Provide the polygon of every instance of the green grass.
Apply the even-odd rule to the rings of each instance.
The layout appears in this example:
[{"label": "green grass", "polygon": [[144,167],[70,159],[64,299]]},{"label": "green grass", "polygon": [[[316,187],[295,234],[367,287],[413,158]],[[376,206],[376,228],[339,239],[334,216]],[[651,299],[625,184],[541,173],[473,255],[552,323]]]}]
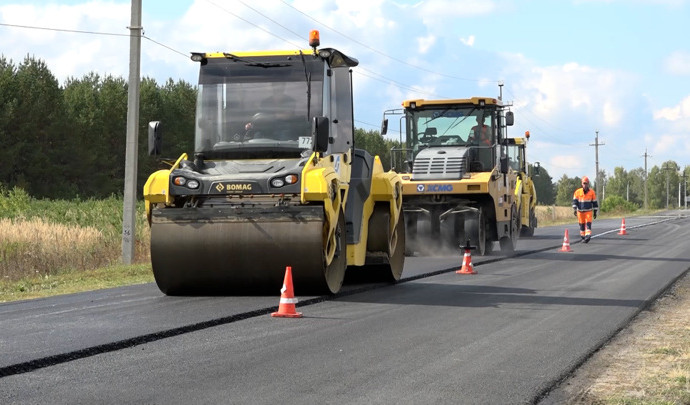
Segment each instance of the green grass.
[{"label": "green grass", "polygon": [[4,302],[39,298],[88,291],[152,282],[154,281],[150,264],[137,264],[135,265],[117,265],[86,271],[62,271],[52,275],[25,277],[18,280],[0,282],[0,302]]}]

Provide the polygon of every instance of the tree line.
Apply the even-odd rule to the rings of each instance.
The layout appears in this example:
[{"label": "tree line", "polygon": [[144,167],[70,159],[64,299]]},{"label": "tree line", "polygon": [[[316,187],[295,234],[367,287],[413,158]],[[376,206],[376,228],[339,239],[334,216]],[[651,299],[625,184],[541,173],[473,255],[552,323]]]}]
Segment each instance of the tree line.
[{"label": "tree line", "polygon": [[[43,61],[28,56],[17,66],[0,56],[0,153],[4,164],[0,166],[0,184],[6,188],[20,187],[34,197],[55,199],[100,198],[123,194],[124,176],[128,86],[123,78],[90,73],[80,78],[69,78],[61,86]],[[192,151],[196,88],[187,82],[170,80],[159,86],[153,78],[143,78],[140,88],[140,111],[138,171],[138,190],[142,189],[149,174],[158,169],[159,163],[148,155],[147,124],[149,120],[160,120],[167,124],[165,141],[168,151]]]},{"label": "tree line", "polygon": [[[9,188],[19,187],[34,197],[51,199],[100,198],[122,195],[124,186],[124,174],[128,88],[126,80],[120,77],[102,76],[92,72],[80,78],[68,78],[62,86],[43,61],[29,56],[17,65],[3,56],[0,60],[0,138],[2,162],[0,166],[0,187]],[[194,117],[197,87],[182,80],[169,80],[160,86],[153,78],[146,77],[141,80],[137,176],[139,195],[148,176],[165,165],[158,159],[148,156],[147,126],[149,121],[161,121],[164,133],[164,156],[175,159],[181,152],[193,152]],[[685,195],[685,180],[690,174],[690,168],[686,165],[682,170],[676,162],[666,161],[660,167],[654,166],[647,174],[642,167],[627,171],[622,167],[616,167],[611,175],[600,171],[603,194],[598,196],[601,201],[608,200],[613,207],[632,209],[644,207],[645,183],[647,191],[647,207],[651,209],[678,207],[678,194]],[[580,186],[580,178],[564,176],[554,183],[546,168],[530,165],[529,169],[535,184],[540,205],[570,205],[573,191]],[[358,128],[355,132],[355,145],[379,156],[385,169],[390,169],[392,161],[391,150],[401,146],[399,141],[384,138],[377,130],[366,131]]]}]

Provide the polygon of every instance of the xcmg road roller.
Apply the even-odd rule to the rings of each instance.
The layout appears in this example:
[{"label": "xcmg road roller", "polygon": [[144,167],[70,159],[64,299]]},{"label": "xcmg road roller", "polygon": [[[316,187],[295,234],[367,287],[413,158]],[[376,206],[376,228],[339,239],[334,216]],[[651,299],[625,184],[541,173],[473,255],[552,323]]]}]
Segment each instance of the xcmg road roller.
[{"label": "xcmg road roller", "polygon": [[[244,295],[277,294],[283,283],[286,267],[291,265],[295,294],[304,295],[336,293],[341,287],[346,271],[359,273],[357,279],[398,281],[401,276],[404,262],[405,241],[401,179],[397,173],[384,170],[379,158],[355,147],[352,81],[352,69],[359,61],[335,49],[319,48],[318,31],[310,33],[310,49],[289,51],[193,53],[191,58],[200,64],[196,113],[195,146],[191,159],[185,152],[168,168],[152,173],[144,187],[146,212],[151,229],[151,263],[156,282],[162,292],[169,295]],[[149,123],[149,153],[160,153],[161,138],[159,121]]]},{"label": "xcmg road roller", "polygon": [[[391,150],[394,170],[401,174],[409,255],[443,245],[454,247],[465,245],[469,241],[476,248],[475,253],[482,255],[491,253],[494,241],[498,241],[502,251],[511,252],[515,250],[521,227],[520,201],[515,193],[519,170],[511,168],[507,150],[507,127],[514,124],[514,115],[500,98],[474,97],[467,99],[424,100],[419,98],[402,102],[403,109],[386,110],[381,133],[386,134],[389,115],[400,115],[400,142],[402,147]],[[426,227],[418,230],[420,223]]]}]

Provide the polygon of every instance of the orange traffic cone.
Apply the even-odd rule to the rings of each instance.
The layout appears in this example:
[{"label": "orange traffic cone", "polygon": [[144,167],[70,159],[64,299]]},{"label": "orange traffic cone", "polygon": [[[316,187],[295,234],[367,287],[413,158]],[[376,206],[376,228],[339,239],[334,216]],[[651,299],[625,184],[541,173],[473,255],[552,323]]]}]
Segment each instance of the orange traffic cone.
[{"label": "orange traffic cone", "polygon": [[470,245],[470,241],[468,240],[466,245],[463,247],[464,251],[464,255],[461,269],[455,272],[458,274],[477,274],[477,272],[473,270],[473,265],[471,259],[471,249],[474,249],[475,247]]},{"label": "orange traffic cone", "polygon": [[298,301],[294,296],[292,277],[291,266],[287,266],[283,285],[281,289],[281,296],[278,311],[271,314],[272,317],[280,317],[297,318],[302,317],[302,313],[296,311],[295,305]]},{"label": "orange traffic cone", "polygon": [[620,229],[618,233],[618,235],[627,235],[626,227],[625,222],[625,218],[622,218],[622,221]]},{"label": "orange traffic cone", "polygon": [[565,229],[565,232],[562,247],[560,250],[562,252],[570,252],[572,251],[570,247],[568,232],[568,229]]}]

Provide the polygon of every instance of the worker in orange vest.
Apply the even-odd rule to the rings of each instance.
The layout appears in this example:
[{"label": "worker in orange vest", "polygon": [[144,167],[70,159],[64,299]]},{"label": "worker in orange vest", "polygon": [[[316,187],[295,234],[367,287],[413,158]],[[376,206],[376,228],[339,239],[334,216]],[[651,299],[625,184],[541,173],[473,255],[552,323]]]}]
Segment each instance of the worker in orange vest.
[{"label": "worker in orange vest", "polygon": [[491,127],[485,124],[485,121],[488,116],[481,115],[476,117],[477,124],[471,128],[469,137],[467,142],[471,144],[477,144],[481,146],[492,146],[491,131]]},{"label": "worker in orange vest", "polygon": [[586,243],[590,242],[591,234],[591,227],[593,218],[596,220],[598,208],[598,204],[594,190],[589,187],[589,180],[587,176],[583,176],[581,184],[583,186],[574,192],[572,206],[574,211],[574,215],[578,218],[581,239]]}]

